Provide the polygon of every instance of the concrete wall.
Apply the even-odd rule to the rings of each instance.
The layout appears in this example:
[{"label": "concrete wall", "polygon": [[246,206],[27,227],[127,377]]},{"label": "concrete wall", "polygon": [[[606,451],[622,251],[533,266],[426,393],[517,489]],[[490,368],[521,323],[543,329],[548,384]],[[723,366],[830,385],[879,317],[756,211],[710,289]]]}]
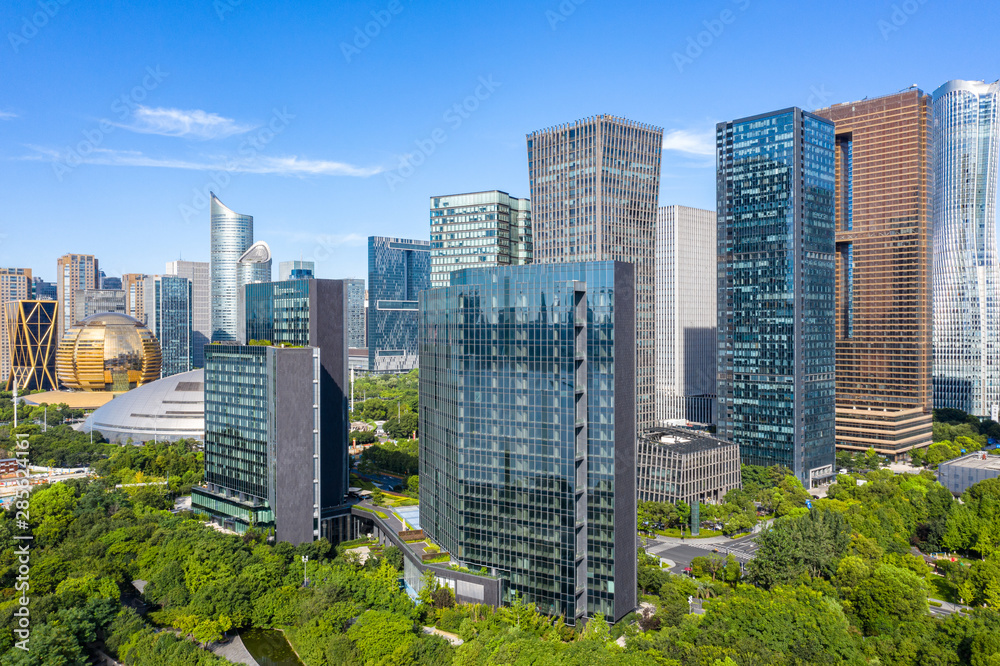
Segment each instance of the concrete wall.
[{"label": "concrete wall", "polygon": [[631,264],[615,262],[614,286],[615,384],[615,494],[614,498],[615,512],[615,565],[614,617],[608,620],[615,622],[635,609],[637,605],[637,547],[636,474],[635,454],[637,441],[635,396],[636,392],[635,367],[636,350],[635,331],[635,284],[634,269]]}]

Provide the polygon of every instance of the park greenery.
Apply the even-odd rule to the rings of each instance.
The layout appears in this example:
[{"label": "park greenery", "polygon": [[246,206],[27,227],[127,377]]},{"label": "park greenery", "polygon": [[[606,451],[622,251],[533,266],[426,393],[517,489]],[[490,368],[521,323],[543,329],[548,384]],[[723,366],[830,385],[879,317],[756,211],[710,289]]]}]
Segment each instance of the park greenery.
[{"label": "park greenery", "polygon": [[[354,409],[351,413],[351,421],[385,421],[392,417],[397,417],[404,413],[416,414],[418,406],[418,370],[414,370],[404,375],[393,375],[365,374],[356,378],[353,386]],[[404,436],[410,436],[408,431]]]},{"label": "park greenery", "polygon": [[[457,603],[451,590],[428,574],[415,602],[400,589],[402,553],[361,540],[333,547],[325,540],[298,546],[273,542],[256,529],[241,535],[218,533],[190,512],[171,513],[173,498],[203,473],[198,446],[184,442],[133,447],[101,447],[93,465],[99,477],[33,487],[29,499],[32,536],[30,583],[31,651],[14,648],[17,558],[9,545],[0,552],[0,666],[87,664],[97,647],[130,666],[228,663],[206,650],[236,631],[249,628],[280,629],[305,664],[360,666],[477,665],[508,664],[571,666],[729,666],[815,664],[992,666],[1000,660],[1000,480],[976,483],[957,502],[928,470],[918,475],[893,475],[888,469],[838,477],[825,499],[812,500],[786,468],[744,468],[744,488],[729,493],[718,509],[702,505],[707,521],[732,525],[767,512],[776,518],[760,532],[758,556],[743,567],[730,555],[708,553],[692,562],[692,577],[670,574],[656,558],[640,552],[638,566],[639,609],[613,625],[597,614],[583,627],[543,615],[521,597],[502,608]],[[944,617],[930,615],[931,599],[968,604],[969,610]],[[7,545],[19,530],[13,510],[0,513],[0,539]],[[168,479],[165,485],[118,488],[139,478]],[[459,647],[423,630],[429,626],[463,639]],[[930,564],[918,552],[954,554]],[[348,548],[370,545],[365,562]],[[669,522],[669,508],[645,507]],[[301,557],[308,557],[308,585]],[[684,506],[671,507],[682,521]],[[692,615],[691,601],[704,610]]]}]

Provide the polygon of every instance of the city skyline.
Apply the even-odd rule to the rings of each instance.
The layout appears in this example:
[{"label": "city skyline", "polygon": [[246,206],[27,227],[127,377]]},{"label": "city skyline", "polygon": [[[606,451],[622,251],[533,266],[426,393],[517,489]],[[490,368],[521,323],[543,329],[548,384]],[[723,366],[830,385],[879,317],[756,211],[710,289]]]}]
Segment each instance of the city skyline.
[{"label": "city skyline", "polygon": [[[717,8],[654,8],[644,12],[582,3],[565,15],[558,5],[518,5],[493,11],[497,20],[509,19],[528,52],[519,58],[501,45],[469,50],[467,61],[459,63],[412,38],[441,23],[459,28],[486,9],[467,8],[468,16],[451,16],[443,9],[402,7],[363,49],[353,45],[357,34],[389,3],[323,8],[309,27],[284,10],[227,2],[169,16],[154,3],[135,14],[136,25],[158,26],[125,34],[97,7],[62,8],[25,44],[19,30],[38,8],[31,2],[12,2],[6,23],[11,57],[0,62],[6,102],[0,108],[6,191],[0,215],[11,222],[0,241],[0,265],[30,266],[41,279],[54,280],[54,258],[70,251],[104,257],[106,274],[159,273],[165,260],[208,261],[207,235],[201,224],[212,189],[238,209],[255,215],[258,235],[271,244],[276,262],[302,257],[316,261],[318,278],[364,277],[363,249],[368,232],[356,230],[358,218],[380,235],[421,239],[426,232],[426,199],[433,194],[499,188],[521,197],[528,192],[523,136],[538,127],[605,112],[663,126],[666,133],[660,203],[711,209],[715,196],[711,138],[716,121],[794,104],[808,109],[895,92],[915,82],[928,91],[951,79],[994,80],[985,27],[970,21],[967,12],[922,3],[914,13],[895,17],[892,5],[838,13],[835,7],[812,8],[795,17],[743,0]],[[322,73],[306,71],[257,89],[252,97],[240,89],[257,66],[269,74],[275,65],[231,59],[222,47],[238,31],[249,39],[279,36],[272,48],[286,71],[299,60],[298,41],[322,56]],[[826,24],[813,49],[799,50],[780,80],[761,65],[793,50],[794,44],[757,49],[749,46],[762,27],[796,26],[804,18]],[[604,31],[637,65],[623,76],[619,62],[587,53],[558,79],[537,75],[532,68],[540,58],[557,58]],[[823,50],[848,26],[859,40],[836,73],[820,67]],[[258,144],[256,170],[215,171],[250,139]],[[753,73],[719,91],[716,80],[735,56]],[[398,173],[401,156],[418,155],[421,144],[428,154],[409,176]],[[324,104],[333,91],[347,87],[361,91],[349,105]],[[961,50],[933,37],[959,24],[965,37]],[[131,225],[138,209],[146,221],[140,234],[92,233]],[[50,253],[29,243],[36,230],[59,240]],[[369,90],[359,84],[391,64],[395,73]],[[94,49],[83,41],[82,25],[109,39]],[[280,29],[291,24],[306,31],[293,46]],[[85,162],[56,173],[72,150]],[[55,84],[38,91],[28,79],[49,76]],[[444,114],[471,98],[468,112]],[[455,31],[457,49],[473,38]],[[435,95],[424,94],[430,77],[435,78]],[[272,141],[256,139],[265,129],[275,134]],[[657,25],[655,41],[640,37]],[[652,77],[653,86],[638,85],[639,77]],[[78,55],[83,62],[58,72]],[[527,95],[534,101],[528,109],[519,103]],[[433,140],[437,128],[446,140]]]}]

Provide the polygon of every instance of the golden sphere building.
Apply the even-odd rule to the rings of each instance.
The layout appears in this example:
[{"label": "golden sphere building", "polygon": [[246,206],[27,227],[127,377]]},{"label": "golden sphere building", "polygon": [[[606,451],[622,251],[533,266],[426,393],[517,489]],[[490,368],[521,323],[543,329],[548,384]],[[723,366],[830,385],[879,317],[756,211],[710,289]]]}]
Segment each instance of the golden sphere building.
[{"label": "golden sphere building", "polygon": [[119,313],[101,313],[86,318],[73,325],[64,335],[56,353],[56,371],[59,382],[67,389],[95,392],[124,392],[159,379],[161,371],[161,352],[159,343],[154,334],[135,318]]}]

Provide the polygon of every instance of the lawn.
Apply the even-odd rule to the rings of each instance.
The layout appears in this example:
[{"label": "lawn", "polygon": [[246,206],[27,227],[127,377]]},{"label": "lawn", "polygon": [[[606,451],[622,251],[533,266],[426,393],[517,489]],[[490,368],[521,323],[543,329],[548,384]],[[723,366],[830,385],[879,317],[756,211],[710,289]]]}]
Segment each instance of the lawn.
[{"label": "lawn", "polygon": [[943,577],[932,573],[927,575],[926,580],[929,586],[929,597],[953,603],[958,603],[957,592],[954,586]]}]

